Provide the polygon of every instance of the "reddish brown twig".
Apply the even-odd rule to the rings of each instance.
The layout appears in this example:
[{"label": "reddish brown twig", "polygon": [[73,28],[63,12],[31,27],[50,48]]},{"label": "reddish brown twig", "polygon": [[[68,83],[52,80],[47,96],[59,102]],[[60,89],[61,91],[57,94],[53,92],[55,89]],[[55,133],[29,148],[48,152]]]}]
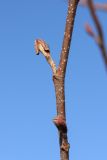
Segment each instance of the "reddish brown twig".
[{"label": "reddish brown twig", "polygon": [[[98,3],[98,2],[94,4],[94,8],[95,10],[104,11],[106,12],[107,10],[107,3]],[[86,7],[88,4],[87,0],[81,0],[79,4],[83,7]]]},{"label": "reddish brown twig", "polygon": [[106,48],[105,44],[104,39],[102,28],[99,20],[96,14],[93,2],[92,0],[87,0],[87,3],[92,17],[96,27],[98,35],[96,39],[95,37],[95,39],[101,51],[102,55],[106,68],[107,70],[107,55]]},{"label": "reddish brown twig", "polygon": [[66,23],[64,37],[61,54],[60,58],[60,62],[57,70],[54,62],[51,57],[50,53],[50,49],[49,49],[47,44],[43,40],[39,40],[41,39],[35,41],[35,49],[38,55],[39,51],[40,52],[44,55],[47,61],[50,65],[53,71],[53,80],[55,88],[56,100],[57,115],[53,120],[54,123],[58,130],[59,134],[60,153],[60,159],[63,160],[69,160],[69,148],[70,146],[68,142],[67,131],[66,117],[65,108],[65,92],[64,88],[65,82],[64,84],[65,79],[66,69],[68,58],[70,45],[73,29],[75,16],[77,7],[79,0],[69,0],[68,7],[68,11],[66,21]]},{"label": "reddish brown twig", "polygon": [[67,62],[69,53],[70,44],[72,35],[74,20],[75,15],[78,2],[80,1],[78,0],[69,0],[68,11],[66,22],[66,25],[64,34],[64,38],[62,48],[61,54],[59,68],[58,66],[58,71],[59,71],[61,76],[65,76]]},{"label": "reddish brown twig", "polygon": [[[67,126],[66,121],[65,104],[65,97],[64,84],[66,69],[68,58],[70,45],[73,29],[75,16],[77,7],[79,0],[69,0],[68,7],[68,11],[66,20],[66,24],[65,28],[64,37],[62,48],[60,59],[60,62],[57,70],[56,75],[53,76],[54,85],[55,87],[56,97],[57,115],[55,119],[54,118],[54,123],[56,122],[57,127],[59,131],[60,150],[60,152],[61,160],[68,160],[69,158],[69,145],[67,135]],[[58,122],[62,122],[62,125],[61,123]],[[60,127],[59,125],[60,124]]]},{"label": "reddish brown twig", "polygon": [[104,4],[98,3],[95,4],[95,9],[98,10],[107,11],[107,3]]}]

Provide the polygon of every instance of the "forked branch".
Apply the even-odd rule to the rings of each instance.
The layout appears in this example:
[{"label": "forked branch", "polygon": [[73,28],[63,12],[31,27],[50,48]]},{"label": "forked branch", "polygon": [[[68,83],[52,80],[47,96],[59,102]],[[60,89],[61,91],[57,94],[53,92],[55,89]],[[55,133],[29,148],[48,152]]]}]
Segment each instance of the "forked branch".
[{"label": "forked branch", "polygon": [[57,115],[53,120],[54,123],[58,130],[59,134],[60,155],[60,159],[63,160],[69,160],[69,148],[70,146],[68,142],[67,131],[66,115],[65,108],[65,89],[64,91],[65,85],[65,79],[66,69],[68,58],[70,46],[74,24],[74,21],[77,7],[79,0],[69,0],[68,7],[68,11],[66,20],[66,24],[65,28],[64,37],[60,59],[60,62],[57,70],[55,63],[52,58],[50,52],[50,50],[47,44],[43,40],[37,39],[35,42],[35,49],[38,55],[40,51],[45,57],[47,61],[51,67],[53,72],[53,80],[55,88],[56,100],[56,105]]}]

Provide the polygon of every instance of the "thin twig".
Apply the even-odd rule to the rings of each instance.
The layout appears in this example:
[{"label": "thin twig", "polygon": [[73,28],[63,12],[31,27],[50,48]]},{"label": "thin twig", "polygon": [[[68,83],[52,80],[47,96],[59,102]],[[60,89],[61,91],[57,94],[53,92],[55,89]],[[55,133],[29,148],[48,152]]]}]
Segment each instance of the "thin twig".
[{"label": "thin twig", "polygon": [[63,41],[61,54],[60,57],[60,62],[57,70],[56,75],[53,76],[53,80],[55,88],[56,95],[56,99],[57,115],[53,120],[53,121],[58,129],[59,133],[60,153],[60,156],[61,160],[69,160],[69,148],[70,146],[68,142],[67,131],[66,117],[65,106],[65,94],[64,85],[65,87],[64,79],[65,81],[66,68],[69,54],[70,44],[71,41],[74,24],[75,16],[77,7],[79,0],[69,0],[68,5],[68,11],[66,20],[66,24],[65,28],[64,37]]},{"label": "thin twig", "polygon": [[40,52],[44,55],[53,72],[53,74],[56,74],[56,65],[51,56],[51,55],[49,47],[44,40],[39,39],[35,40],[35,45],[34,43],[36,53],[38,56]]},{"label": "thin twig", "polygon": [[96,27],[98,35],[96,39],[96,41],[101,51],[102,55],[106,68],[107,70],[107,53],[105,45],[103,33],[101,25],[99,20],[96,14],[93,2],[92,0],[87,0],[87,3],[92,17]]},{"label": "thin twig", "polygon": [[59,71],[61,76],[65,76],[66,71],[66,67],[69,53],[70,45],[71,40],[72,36],[73,29],[75,16],[77,7],[79,0],[69,0],[68,11],[66,22],[66,25],[64,34],[64,38],[62,48],[60,59],[59,68],[58,66],[58,71]]},{"label": "thin twig", "polygon": [[[107,12],[107,3],[98,3],[98,2],[94,4],[94,9],[96,10],[103,11]],[[87,2],[88,4],[87,0],[81,0],[79,4],[83,7],[86,7],[88,5]]]},{"label": "thin twig", "polygon": [[47,44],[43,40],[39,40],[41,39],[35,41],[35,49],[38,55],[39,51],[40,52],[44,55],[47,61],[50,65],[53,71],[53,80],[55,88],[56,99],[56,103],[57,115],[53,120],[53,121],[57,128],[59,133],[59,137],[60,153],[60,160],[69,160],[69,148],[70,146],[68,142],[67,131],[66,117],[65,106],[65,89],[64,91],[65,85],[65,76],[67,63],[68,59],[70,44],[72,36],[73,29],[74,25],[74,21],[77,7],[79,0],[69,0],[68,7],[68,11],[66,21],[66,23],[64,37],[61,54],[60,58],[60,62],[57,70],[56,67],[56,66],[50,55],[50,50]]}]

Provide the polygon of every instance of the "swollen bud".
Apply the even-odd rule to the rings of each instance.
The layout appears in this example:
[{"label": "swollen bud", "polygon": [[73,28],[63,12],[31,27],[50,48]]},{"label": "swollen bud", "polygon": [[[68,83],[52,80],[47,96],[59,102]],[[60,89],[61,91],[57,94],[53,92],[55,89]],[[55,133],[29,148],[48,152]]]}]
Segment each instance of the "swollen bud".
[{"label": "swollen bud", "polygon": [[44,52],[48,54],[50,54],[50,50],[48,44],[47,46],[46,42],[40,39],[39,39],[35,40],[35,41],[34,45],[36,53],[38,56],[39,52],[45,53]]},{"label": "swollen bud", "polygon": [[63,116],[60,115],[56,116],[53,120],[53,122],[60,132],[62,132],[66,133],[67,132],[67,128],[65,118]]}]

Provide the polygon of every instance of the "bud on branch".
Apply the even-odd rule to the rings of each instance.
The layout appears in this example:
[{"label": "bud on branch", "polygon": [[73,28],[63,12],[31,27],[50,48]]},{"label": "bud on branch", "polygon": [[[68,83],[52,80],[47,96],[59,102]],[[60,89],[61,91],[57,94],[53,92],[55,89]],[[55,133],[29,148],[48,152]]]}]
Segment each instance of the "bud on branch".
[{"label": "bud on branch", "polygon": [[37,55],[39,55],[40,52],[44,55],[47,61],[51,67],[54,75],[55,73],[56,75],[56,66],[50,54],[50,50],[49,47],[45,42],[45,41],[38,39],[36,40],[35,41],[35,50]]},{"label": "bud on branch", "polygon": [[67,128],[65,118],[63,116],[59,115],[57,116],[53,119],[53,122],[60,132],[66,133],[67,132]]},{"label": "bud on branch", "polygon": [[91,27],[87,22],[85,25],[85,29],[86,31],[90,36],[95,37],[95,35]]}]

